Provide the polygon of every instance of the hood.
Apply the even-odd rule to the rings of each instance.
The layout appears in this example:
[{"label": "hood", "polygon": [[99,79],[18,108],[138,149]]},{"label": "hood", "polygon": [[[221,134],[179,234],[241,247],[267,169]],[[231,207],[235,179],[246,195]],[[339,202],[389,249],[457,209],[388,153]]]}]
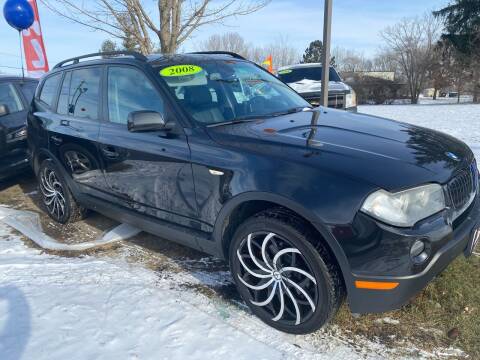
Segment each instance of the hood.
[{"label": "hood", "polygon": [[[322,108],[317,108],[320,110],[304,112],[248,123],[209,128],[208,131],[213,140],[226,146],[235,146],[274,157],[281,156],[283,161],[293,161],[315,166],[327,171],[334,171],[343,175],[362,179],[390,191],[394,191],[431,182],[446,183],[455,172],[470,165],[473,160],[473,153],[464,143],[446,134],[404,123],[372,116]],[[313,116],[316,111],[318,115],[317,123],[312,125]]]},{"label": "hood", "polygon": [[[289,86],[297,92],[301,94],[304,93],[320,92],[322,86],[320,81],[305,79],[298,82],[288,83]],[[329,91],[336,91],[340,92],[350,90],[349,86],[341,82],[330,81],[328,87]]]}]

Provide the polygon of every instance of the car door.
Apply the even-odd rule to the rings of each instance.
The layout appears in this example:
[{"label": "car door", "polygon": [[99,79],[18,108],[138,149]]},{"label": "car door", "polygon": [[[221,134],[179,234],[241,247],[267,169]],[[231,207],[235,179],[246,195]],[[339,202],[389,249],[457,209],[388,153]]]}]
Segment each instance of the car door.
[{"label": "car door", "polygon": [[65,72],[62,80],[55,112],[51,113],[48,127],[49,135],[49,149],[63,165],[66,170],[79,185],[85,193],[91,188],[104,190],[106,186],[98,157],[97,144],[100,125],[99,119],[102,112],[101,101],[101,90],[104,68],[100,66],[89,66]]},{"label": "car door", "polygon": [[26,122],[27,108],[20,93],[18,91],[13,82],[8,81],[0,83],[0,105],[3,105],[7,113],[0,117],[0,157],[5,155],[14,149],[26,148],[26,142],[25,144],[26,134],[25,130]]},{"label": "car door", "polygon": [[[141,70],[135,67],[126,65],[118,66],[109,66],[107,72],[105,102],[107,106],[105,117],[107,121],[103,122],[100,130],[99,149],[103,162],[105,178],[110,190],[119,200],[121,204],[141,213],[166,221],[189,227],[196,222],[197,214],[192,171],[190,161],[190,151],[185,133],[165,101],[160,88]],[[148,110],[159,112],[166,120],[176,123],[171,131],[131,132],[127,129],[127,120],[130,112]]]}]

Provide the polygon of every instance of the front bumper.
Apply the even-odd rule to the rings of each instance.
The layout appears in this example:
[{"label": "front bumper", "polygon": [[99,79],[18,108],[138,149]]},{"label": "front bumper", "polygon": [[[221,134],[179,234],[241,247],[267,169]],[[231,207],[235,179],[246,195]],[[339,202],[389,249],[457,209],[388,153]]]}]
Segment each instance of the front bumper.
[{"label": "front bumper", "polygon": [[[352,285],[348,290],[348,300],[352,313],[375,313],[388,311],[399,308],[405,304],[439,274],[456,258],[462,253],[466,256],[470,256],[474,231],[480,227],[480,194],[462,217],[452,224],[448,223],[445,214],[438,214],[413,229],[395,229],[378,223],[370,229],[363,229],[366,235],[368,232],[373,239],[370,244],[363,243],[364,248],[350,249],[352,272]],[[418,239],[424,239],[428,241],[430,253],[429,259],[420,266],[415,264],[410,260],[409,249],[412,243]],[[389,290],[379,290],[356,288],[355,281],[398,283],[396,288]]]}]

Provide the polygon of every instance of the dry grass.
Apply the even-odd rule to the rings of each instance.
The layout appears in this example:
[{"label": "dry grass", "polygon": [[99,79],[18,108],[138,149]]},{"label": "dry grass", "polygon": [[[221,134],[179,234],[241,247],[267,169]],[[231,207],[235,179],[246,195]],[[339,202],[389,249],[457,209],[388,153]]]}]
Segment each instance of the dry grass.
[{"label": "dry grass", "polygon": [[[467,259],[460,257],[453,263],[434,281],[405,307],[399,310],[379,315],[366,315],[356,319],[352,316],[347,307],[343,306],[335,320],[335,324],[343,330],[372,339],[377,340],[391,347],[400,345],[406,341],[416,345],[419,349],[431,350],[435,348],[452,346],[462,349],[473,359],[480,359],[480,258],[474,257]],[[399,321],[397,324],[386,323],[380,320],[387,317]]]}]

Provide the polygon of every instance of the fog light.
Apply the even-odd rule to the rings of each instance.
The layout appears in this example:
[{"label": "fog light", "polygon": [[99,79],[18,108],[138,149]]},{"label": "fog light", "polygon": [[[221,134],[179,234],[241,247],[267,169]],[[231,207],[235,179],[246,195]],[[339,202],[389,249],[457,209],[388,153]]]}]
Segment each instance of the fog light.
[{"label": "fog light", "polygon": [[420,240],[416,240],[411,247],[410,251],[410,255],[414,263],[419,264],[424,262],[428,257],[428,255],[426,245],[424,241]]}]

